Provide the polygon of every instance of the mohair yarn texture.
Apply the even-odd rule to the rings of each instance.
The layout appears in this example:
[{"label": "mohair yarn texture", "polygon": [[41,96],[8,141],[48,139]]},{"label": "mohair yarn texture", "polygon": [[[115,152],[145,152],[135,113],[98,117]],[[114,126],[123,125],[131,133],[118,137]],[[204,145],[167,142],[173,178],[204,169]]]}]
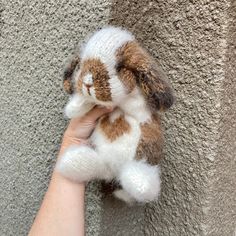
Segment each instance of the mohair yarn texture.
[{"label": "mohair yarn texture", "polygon": [[[90,145],[69,147],[64,153],[56,168],[63,175],[75,181],[84,182],[99,179],[110,183],[115,182],[120,185],[114,192],[114,196],[128,203],[157,201],[160,191],[161,182],[160,177],[160,169],[158,165],[162,155],[163,137],[160,121],[160,116],[159,112],[170,108],[174,100],[172,89],[162,69],[146,50],[141,46],[130,32],[122,28],[109,26],[95,32],[82,47],[80,54],[76,53],[65,70],[63,83],[66,91],[72,94],[65,108],[65,115],[70,118],[82,117],[96,105],[112,107],[113,111],[105,115],[98,120],[95,128],[88,140]],[[128,84],[133,83],[132,89]]]},{"label": "mohair yarn texture", "polygon": [[62,110],[67,100],[61,84],[62,74],[66,59],[83,40],[86,35],[108,24],[123,26],[132,32],[137,38],[161,63],[175,90],[176,104],[164,117],[166,145],[164,158],[161,162],[162,174],[162,192],[158,204],[130,207],[111,197],[101,198],[100,187],[96,181],[87,187],[86,228],[88,236],[130,235],[189,236],[234,236],[236,219],[235,190],[235,140],[235,100],[235,53],[236,31],[235,0],[206,0],[198,1],[182,0],[178,1],[168,0],[128,1],[124,0],[56,1],[29,1],[1,0],[0,7],[0,152],[1,156],[0,165],[0,235],[26,235],[31,225],[46,190],[52,168],[59,146],[61,137],[67,122],[63,117]]}]

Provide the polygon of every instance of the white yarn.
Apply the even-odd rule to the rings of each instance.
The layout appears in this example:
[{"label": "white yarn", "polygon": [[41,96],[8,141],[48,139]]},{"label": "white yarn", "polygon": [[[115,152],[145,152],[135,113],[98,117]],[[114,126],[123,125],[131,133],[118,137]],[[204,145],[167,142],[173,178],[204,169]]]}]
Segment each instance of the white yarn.
[{"label": "white yarn", "polygon": [[65,114],[68,118],[81,117],[86,114],[89,110],[91,110],[94,105],[94,103],[89,102],[85,97],[77,93],[71,96],[70,100],[67,104],[65,108]]},{"label": "white yarn", "polygon": [[161,184],[160,175],[160,171],[158,167],[156,166],[152,166],[148,164],[143,161],[134,161],[134,160],[123,164],[125,165],[121,168],[120,177],[119,175],[120,182],[122,186],[127,193],[138,201],[141,202],[146,202],[155,200],[158,196],[160,191]]},{"label": "white yarn", "polygon": [[115,55],[118,48],[119,48],[124,44],[129,41],[133,41],[135,39],[133,35],[129,32],[120,28],[116,27],[109,26],[102,29],[96,32],[92,36],[82,50],[81,55],[81,57],[82,61],[87,59],[90,58],[98,58],[106,65],[110,68],[115,66],[116,60]]},{"label": "white yarn", "polygon": [[100,174],[101,168],[99,168],[100,162],[99,164],[99,159],[97,158],[97,154],[94,150],[87,146],[83,145],[77,146],[78,145],[73,145],[66,150],[63,156],[58,163],[56,167],[57,170],[64,175],[64,176],[76,181],[81,182],[92,180],[92,179],[100,177]]},{"label": "white yarn", "polygon": [[[65,108],[65,113],[69,118],[82,116],[90,110],[96,104],[117,107],[115,111],[110,114],[110,121],[113,122],[123,114],[130,127],[130,131],[112,141],[106,136],[98,123],[90,139],[96,148],[95,150],[86,146],[73,146],[66,150],[62,158],[56,168],[65,176],[73,180],[80,181],[87,181],[97,178],[107,180],[111,180],[115,178],[120,181],[123,189],[115,191],[114,195],[127,203],[132,204],[135,200],[139,202],[144,202],[156,200],[160,191],[161,180],[159,167],[151,165],[143,161],[135,161],[136,151],[141,135],[140,123],[147,122],[151,119],[151,114],[141,93],[137,87],[127,96],[127,89],[118,77],[115,70],[117,49],[127,42],[134,40],[134,36],[129,32],[115,27],[106,27],[93,35],[85,45],[82,51],[81,60],[93,59],[97,58],[105,65],[109,75],[109,80],[112,98],[110,102],[97,101],[94,88],[90,87],[89,96],[86,86],[82,86],[82,94],[74,94]],[[83,83],[92,84],[92,74],[87,74],[84,79]]]},{"label": "white yarn", "polygon": [[129,193],[122,189],[117,189],[119,190],[115,190],[113,194],[116,197],[121,200],[126,202],[127,204],[131,206],[132,205],[135,203],[135,200]]}]

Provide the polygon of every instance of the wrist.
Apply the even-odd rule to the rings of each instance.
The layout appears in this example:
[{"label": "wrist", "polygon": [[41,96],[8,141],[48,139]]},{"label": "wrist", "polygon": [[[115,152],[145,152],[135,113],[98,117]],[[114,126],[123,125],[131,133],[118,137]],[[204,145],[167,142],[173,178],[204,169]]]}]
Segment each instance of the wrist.
[{"label": "wrist", "polygon": [[85,182],[79,182],[73,181],[69,179],[64,176],[59,172],[55,169],[54,169],[50,183],[50,185],[53,185],[54,186],[59,184],[60,185],[74,187],[84,188],[86,184]]},{"label": "wrist", "polygon": [[59,157],[63,154],[65,150],[71,146],[76,145],[80,145],[86,142],[84,141],[86,140],[78,139],[79,138],[66,137],[66,138],[64,137],[62,141],[58,157]]}]

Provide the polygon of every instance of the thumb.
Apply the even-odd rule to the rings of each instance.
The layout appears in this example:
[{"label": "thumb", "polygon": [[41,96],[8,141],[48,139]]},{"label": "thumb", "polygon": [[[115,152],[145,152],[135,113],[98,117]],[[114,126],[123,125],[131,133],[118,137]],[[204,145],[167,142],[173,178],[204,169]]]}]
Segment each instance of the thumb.
[{"label": "thumb", "polygon": [[109,108],[98,106],[96,106],[86,114],[85,117],[91,121],[94,122],[103,115],[112,111],[113,109],[114,108]]}]

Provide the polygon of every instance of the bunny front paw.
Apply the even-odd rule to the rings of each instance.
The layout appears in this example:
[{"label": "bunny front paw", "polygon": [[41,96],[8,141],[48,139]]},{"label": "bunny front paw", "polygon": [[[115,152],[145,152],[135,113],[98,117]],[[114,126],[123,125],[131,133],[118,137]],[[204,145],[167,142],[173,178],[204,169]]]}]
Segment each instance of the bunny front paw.
[{"label": "bunny front paw", "polygon": [[87,146],[83,145],[84,146],[79,146],[75,145],[68,148],[63,155],[59,161],[56,167],[56,171],[57,170],[64,176],[72,180],[80,182],[88,181],[92,179],[97,177],[98,173],[98,156],[96,152],[91,148]]}]

